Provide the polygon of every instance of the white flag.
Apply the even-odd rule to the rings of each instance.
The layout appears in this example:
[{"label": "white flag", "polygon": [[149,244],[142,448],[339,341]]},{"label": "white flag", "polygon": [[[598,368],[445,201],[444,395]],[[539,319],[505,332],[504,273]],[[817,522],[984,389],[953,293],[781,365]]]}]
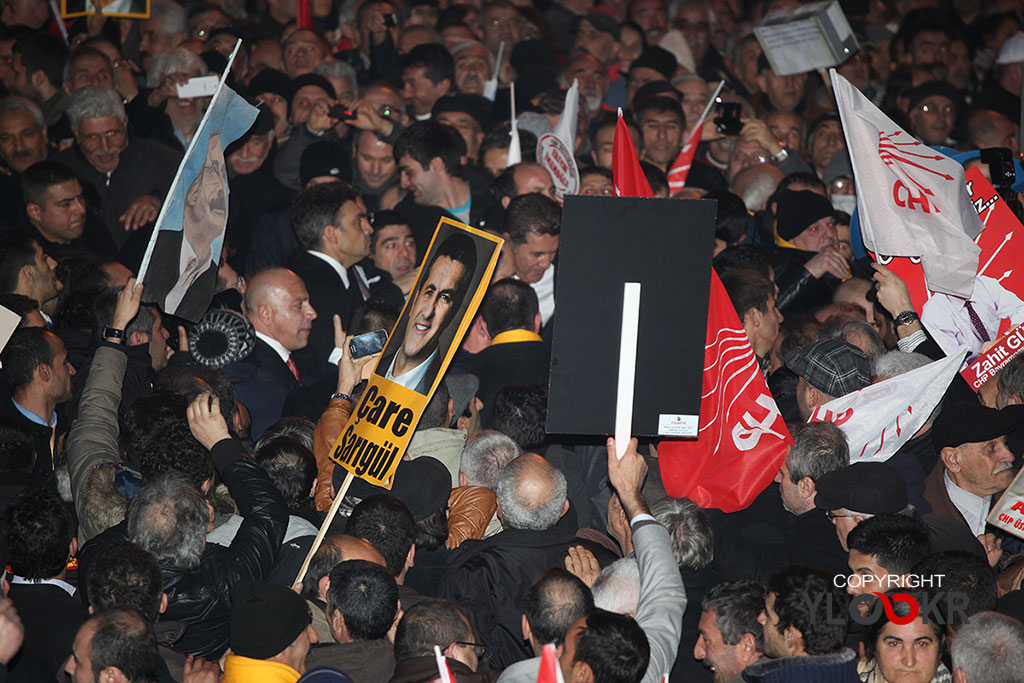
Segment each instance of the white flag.
[{"label": "white flag", "polygon": [[981,249],[972,241],[984,227],[973,206],[966,188],[963,169],[960,164],[920,142],[893,122],[844,78],[831,69],[830,73],[854,173],[858,212],[864,244],[870,251],[887,256],[920,257],[929,290],[966,298],[971,297]]},{"label": "white flag", "polygon": [[574,78],[573,83],[567,92],[564,106],[553,132],[564,144],[568,150],[574,150],[578,123],[579,97],[579,81]]},{"label": "white flag", "polygon": [[923,426],[959,370],[964,359],[964,352],[958,352],[924,366],[838,398],[815,409],[808,422],[832,422],[841,428],[848,440],[851,463],[887,460]]},{"label": "white flag", "polygon": [[506,167],[510,167],[522,161],[522,155],[518,129],[517,125],[514,82],[510,84],[510,97],[511,117],[510,144],[507,159]]}]

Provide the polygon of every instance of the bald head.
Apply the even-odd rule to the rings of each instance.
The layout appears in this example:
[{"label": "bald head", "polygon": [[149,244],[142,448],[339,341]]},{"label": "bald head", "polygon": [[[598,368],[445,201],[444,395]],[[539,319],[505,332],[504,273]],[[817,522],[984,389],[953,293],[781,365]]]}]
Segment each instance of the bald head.
[{"label": "bald head", "polygon": [[367,540],[344,534],[325,539],[324,544],[332,544],[340,554],[340,561],[363,560],[386,567],[386,561],[383,555]]},{"label": "bald head", "polygon": [[558,521],[568,508],[566,493],[566,481],[564,475],[539,455],[530,453],[512,460],[502,471],[497,483],[496,490],[500,516],[504,526],[517,529],[542,530],[550,528]]},{"label": "bald head", "polygon": [[313,320],[318,316],[309,301],[309,296],[304,282],[293,272],[284,268],[272,268],[260,272],[253,276],[248,284],[245,296],[245,304],[247,315],[255,330],[278,341],[290,352],[306,347]]},{"label": "bald head", "polygon": [[386,567],[386,563],[382,554],[367,541],[350,535],[340,534],[326,537],[314,555],[302,583],[302,596],[311,600],[318,599],[326,602],[330,584],[329,577],[331,570],[339,563],[351,560],[363,560]]}]

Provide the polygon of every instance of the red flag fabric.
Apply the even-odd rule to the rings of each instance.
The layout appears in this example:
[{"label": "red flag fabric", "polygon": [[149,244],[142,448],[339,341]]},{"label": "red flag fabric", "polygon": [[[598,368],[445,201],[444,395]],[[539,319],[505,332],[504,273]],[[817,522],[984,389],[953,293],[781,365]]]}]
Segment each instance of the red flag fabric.
[{"label": "red flag fabric", "polygon": [[688,174],[693,162],[702,135],[703,121],[695,129],[670,167],[668,174],[668,180],[671,195],[684,189]]},{"label": "red flag fabric", "polygon": [[556,648],[553,644],[549,643],[544,646],[542,652],[541,660],[538,673],[537,683],[564,683]]},{"label": "red flag fabric", "polygon": [[296,9],[297,13],[296,20],[296,28],[301,29],[312,29],[313,26],[310,0],[296,0]]},{"label": "red flag fabric", "polygon": [[694,440],[664,441],[658,445],[658,458],[663,482],[668,496],[689,498],[702,507],[732,512],[746,508],[773,480],[783,461],[792,438],[765,381],[739,318],[717,274],[712,269],[698,438]]},{"label": "red flag fabric", "polygon": [[653,192],[640,166],[632,140],[620,109],[613,141],[613,182],[615,190],[617,196],[653,197]]}]

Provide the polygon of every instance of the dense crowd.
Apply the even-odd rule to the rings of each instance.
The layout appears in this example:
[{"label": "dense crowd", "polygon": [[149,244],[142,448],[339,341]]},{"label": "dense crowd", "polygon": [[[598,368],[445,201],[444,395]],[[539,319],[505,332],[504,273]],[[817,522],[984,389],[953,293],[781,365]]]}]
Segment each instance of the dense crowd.
[{"label": "dense crowd", "polygon": [[[1024,680],[1024,543],[985,522],[1024,456],[1024,355],[975,393],[958,376],[923,426],[885,462],[854,462],[845,432],[830,422],[806,422],[819,406],[968,348],[972,358],[999,336],[1003,319],[1024,323],[1024,302],[981,277],[970,300],[948,297],[951,330],[923,325],[906,282],[864,254],[851,224],[857,190],[841,121],[825,71],[779,76],[752,30],[773,12],[801,6],[797,0],[505,0],[214,0],[208,3],[149,0],[148,15],[132,18],[91,14],[61,22],[48,0],[0,0],[0,304],[21,321],[0,354],[0,681],[356,681],[553,681],[540,664],[547,645],[570,683],[845,681],[993,683]],[[580,195],[614,196],[613,143],[620,109],[654,196],[717,200],[713,262],[793,439],[773,483],[740,511],[727,512],[666,495],[656,440],[602,443],[545,433],[563,199],[536,151],[538,139],[556,128],[572,83],[580,85],[575,145]],[[948,155],[997,147],[1018,160],[1024,42],[1022,6],[1007,0],[842,0],[859,48],[835,69],[909,134]],[[353,354],[353,337],[396,327],[408,298],[410,316],[400,351],[380,372],[410,387],[425,387],[475,262],[456,238],[444,242],[416,280],[436,226],[446,216],[506,240],[481,306],[421,417],[389,489],[354,480],[304,571],[300,571],[347,474],[329,457],[379,356]],[[223,151],[229,188],[191,200],[211,215],[228,216],[224,240],[178,243],[179,269],[216,294],[182,317],[185,286],[154,306],[136,278],[163,203],[210,99],[178,92],[190,79],[223,73],[240,38],[226,84],[259,108],[255,124]],[[1018,210],[1017,182],[985,155],[967,156]],[[620,245],[672,261],[637,230]],[[681,150],[696,132],[700,144],[680,190]],[[139,3],[103,2],[110,12],[137,12]],[[702,115],[719,83],[724,85],[706,120]]]}]

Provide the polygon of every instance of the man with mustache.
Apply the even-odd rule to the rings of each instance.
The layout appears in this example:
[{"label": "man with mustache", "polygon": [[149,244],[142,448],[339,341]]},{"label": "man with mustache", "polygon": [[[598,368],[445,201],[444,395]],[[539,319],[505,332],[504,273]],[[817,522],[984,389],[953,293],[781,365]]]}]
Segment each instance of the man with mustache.
[{"label": "man with mustache", "polygon": [[16,96],[9,96],[0,101],[0,159],[13,173],[22,173],[30,166],[45,159],[48,154],[47,131],[41,110],[30,100]]},{"label": "man with mustache", "polygon": [[[160,307],[164,311],[195,321],[201,318],[215,289],[218,264],[213,252],[214,244],[220,245],[227,218],[227,178],[219,130],[208,136],[206,162],[186,192],[182,230],[160,230],[150,263],[154,265],[163,264],[164,268],[154,268],[148,282],[150,293],[166,293]],[[176,264],[178,268],[166,268],[171,264]],[[177,274],[176,282],[168,280]]]},{"label": "man with mustache", "polygon": [[1024,406],[1011,406],[998,410],[986,407],[974,401],[959,402],[946,400],[932,428],[932,439],[940,460],[926,480],[924,497],[932,507],[932,513],[947,516],[964,523],[986,546],[986,552],[1000,554],[992,534],[985,535],[986,521],[992,503],[1014,478],[1014,457],[1006,445],[1006,435],[1024,423]]},{"label": "man with mustache", "polygon": [[133,265],[139,263],[149,240],[149,234],[141,229],[155,221],[180,161],[181,153],[159,143],[136,137],[128,131],[126,111],[121,97],[113,88],[89,86],[75,91],[70,97],[67,112],[75,138],[73,146],[54,155],[53,159],[69,167],[80,180],[91,205],[95,208],[118,249],[124,263]]},{"label": "man with mustache", "polygon": [[485,82],[490,79],[493,72],[493,57],[489,49],[479,41],[466,41],[455,46],[452,50],[455,72],[455,86],[460,93],[468,94],[483,95]]}]

